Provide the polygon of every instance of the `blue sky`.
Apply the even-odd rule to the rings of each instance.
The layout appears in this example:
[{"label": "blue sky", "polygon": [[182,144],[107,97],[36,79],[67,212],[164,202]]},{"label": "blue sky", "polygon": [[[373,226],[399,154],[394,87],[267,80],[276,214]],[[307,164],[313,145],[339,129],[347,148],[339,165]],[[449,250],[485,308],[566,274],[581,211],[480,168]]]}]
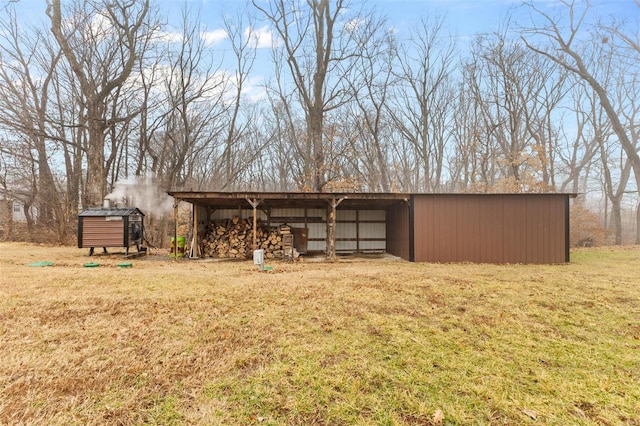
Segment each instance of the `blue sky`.
[{"label": "blue sky", "polygon": [[[401,31],[407,31],[423,17],[442,17],[446,20],[448,32],[462,39],[472,38],[476,35],[491,32],[497,29],[510,13],[514,22],[524,24],[528,23],[529,8],[522,6],[522,0],[369,0],[365,3],[387,16],[390,24]],[[251,0],[151,0],[159,6],[162,14],[179,23],[183,6],[187,5],[200,13],[199,18],[210,32],[221,28],[221,17],[224,13],[235,15],[238,10],[252,9]],[[591,0],[592,16],[598,16],[606,19],[610,17],[638,21],[640,17],[640,9],[633,0]],[[8,4],[19,4],[18,10],[22,17],[35,20],[45,19],[46,0],[0,0],[0,12]],[[566,10],[560,4],[560,0],[532,0],[535,5],[546,11],[555,11]],[[582,0],[576,0],[577,5],[585,2]],[[359,0],[353,0],[353,4],[358,4]]]},{"label": "blue sky", "polygon": [[[510,16],[512,24],[529,25],[531,21],[532,9],[523,5],[521,0],[367,0],[366,5],[387,17],[389,25],[393,26],[401,39],[409,37],[411,28],[419,23],[422,18],[443,18],[445,22],[444,35],[450,34],[457,39],[459,52],[464,55],[465,45],[479,35],[492,33],[499,30]],[[179,18],[181,14],[181,8],[186,5],[200,12],[199,19],[213,35],[220,35],[222,14],[235,15],[238,10],[253,9],[249,0],[156,0],[157,4],[171,16]],[[608,21],[612,18],[619,20],[632,20],[636,22],[640,19],[640,9],[633,0],[591,0],[590,20],[602,19]],[[562,5],[560,0],[533,0],[534,5],[552,16],[566,16],[567,7]],[[214,46],[224,52],[226,48],[223,39]],[[579,8],[586,3],[581,0],[575,0]],[[257,22],[258,28],[266,24],[263,22]],[[360,4],[358,0],[353,0],[354,5]]]},{"label": "blue sky", "polygon": [[[366,8],[373,8],[381,14],[387,17],[389,25],[393,26],[400,39],[409,38],[411,28],[416,26],[422,18],[442,18],[446,21],[443,36],[452,35],[458,43],[458,50],[463,56],[466,51],[466,44],[473,40],[479,35],[493,33],[502,29],[509,16],[512,24],[527,26],[531,23],[532,8],[524,6],[522,0],[366,0]],[[199,18],[214,38],[220,36],[222,14],[235,16],[238,11],[248,9],[255,12],[250,0],[155,0],[162,10],[177,19],[181,17],[181,9],[186,5],[200,12]],[[608,21],[612,18],[619,20],[635,21],[637,29],[640,18],[640,9],[633,0],[591,0],[591,10],[588,18],[595,20],[599,18]],[[566,16],[566,7],[561,4],[561,0],[532,0],[535,6],[554,16]],[[223,39],[211,47],[225,53],[228,49]],[[574,0],[579,8],[586,3],[582,0]],[[359,5],[361,0],[352,0],[353,5]],[[258,28],[267,24],[263,22],[257,22]],[[265,2],[270,0],[258,0]]]},{"label": "blue sky", "polygon": [[[443,18],[445,22],[444,36],[449,34],[455,37],[458,42],[458,52],[464,56],[466,44],[478,35],[493,33],[502,27],[509,15],[513,24],[526,25],[530,23],[531,9],[522,5],[522,0],[367,0],[366,6],[387,17],[389,25],[393,27],[401,40],[410,37],[410,29],[419,23],[422,18]],[[182,9],[186,6],[192,10],[198,12],[200,21],[206,28],[206,35],[211,51],[228,59],[232,57],[229,45],[224,38],[222,19],[223,14],[236,16],[239,11],[248,10],[255,12],[250,0],[151,0],[159,7],[161,16],[168,17],[169,22],[177,26],[181,25]],[[636,30],[640,19],[640,9],[633,0],[592,0],[590,19],[602,18],[606,21],[612,19],[634,21]],[[7,4],[18,5],[19,19],[23,22],[33,22],[42,21],[47,25],[47,18],[45,14],[46,0],[0,0],[0,14]],[[252,82],[248,85],[261,85],[269,72],[269,49],[264,48],[259,53],[259,64],[254,69]],[[566,7],[561,5],[561,0],[532,0],[535,6],[554,16],[566,14]],[[269,47],[269,32],[265,22],[257,22],[256,27],[262,30],[263,47]],[[353,4],[359,5],[361,0],[352,0]],[[584,4],[583,0],[575,0],[578,5]],[[270,0],[258,0],[265,2]]]},{"label": "blue sky", "polygon": [[[390,23],[399,28],[408,28],[422,17],[436,16],[445,18],[452,33],[462,37],[467,37],[482,33],[490,32],[498,27],[511,12],[515,21],[524,24],[528,21],[529,9],[522,6],[522,0],[370,0],[366,3],[388,17]],[[160,0],[157,2],[163,9],[172,11],[172,16],[179,16],[180,7],[186,3],[201,9],[200,17],[204,23],[213,27],[218,23],[221,13],[244,9],[251,2],[243,0]],[[634,0],[591,0],[593,16],[607,17],[612,15],[618,19],[640,19],[640,8],[634,4]],[[549,11],[566,10],[560,4],[560,0],[533,0],[534,4],[544,10]],[[576,4],[585,3],[581,0],[576,0]]]}]

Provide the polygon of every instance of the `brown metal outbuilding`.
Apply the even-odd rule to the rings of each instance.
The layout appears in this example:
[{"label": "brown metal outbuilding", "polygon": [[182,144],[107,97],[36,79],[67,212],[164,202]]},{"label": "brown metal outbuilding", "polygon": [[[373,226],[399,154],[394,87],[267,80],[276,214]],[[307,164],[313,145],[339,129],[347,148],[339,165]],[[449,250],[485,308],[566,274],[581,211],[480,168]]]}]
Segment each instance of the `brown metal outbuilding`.
[{"label": "brown metal outbuilding", "polygon": [[[254,205],[259,205],[258,214],[268,213],[266,217],[277,219],[268,212],[285,209],[301,211],[298,222],[306,228],[312,225],[306,211],[325,212],[313,218],[328,229],[322,238],[315,238],[317,244],[326,237],[328,248],[331,237],[344,247],[364,246],[368,240],[359,235],[358,229],[377,225],[381,220],[361,220],[358,212],[382,212],[381,234],[384,251],[410,261],[427,262],[529,263],[534,264],[564,263],[569,261],[569,200],[574,194],[408,194],[394,193],[386,194],[364,193],[267,193],[253,192],[231,193],[195,192],[169,192],[175,199],[193,203],[194,210],[194,236],[198,233],[213,211],[228,210],[246,212]],[[342,235],[335,236],[335,227],[344,230]],[[332,210],[337,213],[338,220],[331,223],[328,218],[335,217]],[[297,222],[295,217],[285,217],[290,222]]]},{"label": "brown metal outbuilding", "polygon": [[144,215],[138,208],[132,207],[118,208],[98,207],[84,210],[78,216],[78,248],[90,248],[90,255],[92,255],[95,247],[102,247],[106,250],[107,247],[124,247],[128,255],[130,246],[136,246],[139,252],[143,236],[143,219]]}]

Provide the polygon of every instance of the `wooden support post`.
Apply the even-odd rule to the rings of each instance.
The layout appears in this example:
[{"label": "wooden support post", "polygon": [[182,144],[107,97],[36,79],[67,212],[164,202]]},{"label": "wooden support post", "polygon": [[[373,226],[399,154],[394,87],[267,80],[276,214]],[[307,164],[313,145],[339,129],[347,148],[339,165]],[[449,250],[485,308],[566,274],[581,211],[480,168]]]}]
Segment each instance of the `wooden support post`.
[{"label": "wooden support post", "polygon": [[336,259],[336,209],[339,204],[345,199],[343,198],[337,199],[333,198],[329,201],[329,206],[327,218],[327,239],[326,243],[327,247],[326,254],[328,260],[333,261],[337,260]]},{"label": "wooden support post", "polygon": [[261,200],[255,199],[247,199],[247,200],[252,207],[253,209],[253,250],[257,250],[257,206],[260,204]]},{"label": "wooden support post", "polygon": [[252,228],[253,234],[253,250],[257,250],[257,204],[251,207],[253,207],[253,230]]},{"label": "wooden support post", "polygon": [[271,226],[271,208],[266,208],[268,209],[263,210],[267,216],[267,226],[270,230]]},{"label": "wooden support post", "polygon": [[174,207],[174,239],[173,243],[174,255],[174,261],[178,261],[178,212],[179,200],[175,200],[173,207]]},{"label": "wooden support post", "polygon": [[198,240],[198,226],[199,228],[198,219],[198,210],[197,205],[193,204],[192,206],[193,212],[193,240],[191,244],[190,257],[195,258],[199,258],[201,255],[200,246]]}]

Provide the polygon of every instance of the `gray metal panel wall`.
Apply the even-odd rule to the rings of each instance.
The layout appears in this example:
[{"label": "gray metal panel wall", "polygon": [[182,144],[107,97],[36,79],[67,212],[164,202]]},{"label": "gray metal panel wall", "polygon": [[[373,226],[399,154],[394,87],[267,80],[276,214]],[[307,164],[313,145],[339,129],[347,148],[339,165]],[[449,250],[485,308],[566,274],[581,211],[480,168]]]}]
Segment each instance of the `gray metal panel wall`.
[{"label": "gray metal panel wall", "polygon": [[559,194],[515,194],[485,195],[463,194],[450,195],[430,194],[414,195],[413,229],[414,261],[443,262],[521,263],[545,264],[550,263],[562,263],[566,261],[566,240],[568,232],[566,221],[566,196]]},{"label": "gray metal panel wall", "polygon": [[[338,209],[336,217],[336,251],[341,252],[382,252],[386,250],[386,244],[385,209],[371,210]],[[287,207],[289,208],[272,208],[268,218],[263,211],[258,210],[258,218],[270,226],[276,226],[286,223],[293,228],[305,228],[304,251],[326,251],[327,209]],[[252,217],[252,209],[216,209],[209,219],[214,220],[230,219],[234,216],[240,216],[248,219]]]}]

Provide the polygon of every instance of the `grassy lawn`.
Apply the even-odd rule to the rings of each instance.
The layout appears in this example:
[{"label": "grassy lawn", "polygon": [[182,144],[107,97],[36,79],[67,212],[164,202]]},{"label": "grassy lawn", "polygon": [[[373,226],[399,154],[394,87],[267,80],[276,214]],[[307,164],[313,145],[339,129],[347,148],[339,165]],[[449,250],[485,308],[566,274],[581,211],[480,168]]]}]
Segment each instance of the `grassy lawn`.
[{"label": "grassy lawn", "polygon": [[[251,262],[170,261],[156,256],[131,260],[133,268],[119,268],[120,255],[88,257],[85,249],[0,243],[0,424],[58,424],[347,425],[466,425],[471,424],[640,425],[640,248],[588,249],[573,252],[571,264],[546,266],[447,264],[414,264],[398,260],[343,259],[337,263],[270,263],[274,271],[259,273]],[[27,264],[43,260],[56,262],[52,267],[32,267]],[[100,262],[99,268],[82,267],[88,261]]]}]

